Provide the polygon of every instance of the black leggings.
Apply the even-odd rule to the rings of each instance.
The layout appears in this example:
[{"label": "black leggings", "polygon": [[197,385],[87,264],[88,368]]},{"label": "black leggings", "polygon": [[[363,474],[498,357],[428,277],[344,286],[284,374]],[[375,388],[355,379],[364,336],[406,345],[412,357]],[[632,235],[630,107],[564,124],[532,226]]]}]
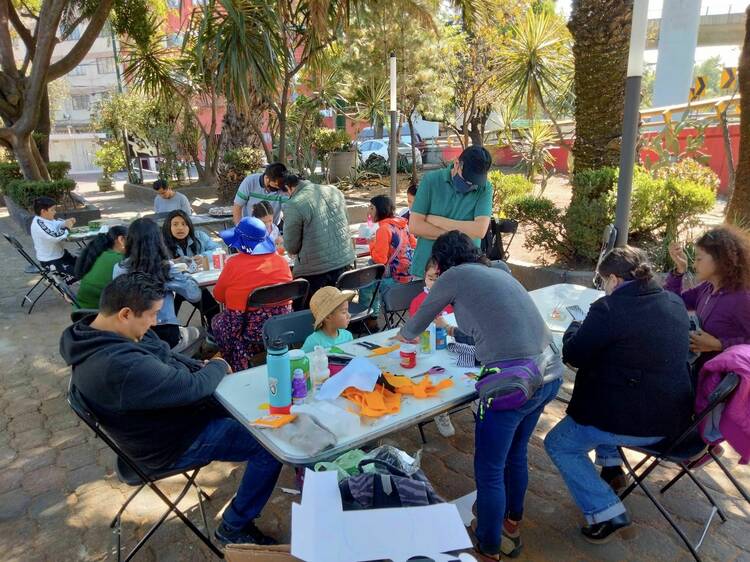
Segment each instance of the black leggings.
[{"label": "black leggings", "polygon": [[180,342],[180,333],[179,326],[174,324],[162,324],[151,327],[152,329],[162,341],[165,341],[172,349]]}]

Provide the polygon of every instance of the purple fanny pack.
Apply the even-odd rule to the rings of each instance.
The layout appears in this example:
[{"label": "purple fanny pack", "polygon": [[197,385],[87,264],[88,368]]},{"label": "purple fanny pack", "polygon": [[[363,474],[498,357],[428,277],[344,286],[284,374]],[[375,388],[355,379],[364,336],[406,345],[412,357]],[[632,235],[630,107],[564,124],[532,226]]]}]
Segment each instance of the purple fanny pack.
[{"label": "purple fanny pack", "polygon": [[520,359],[487,364],[483,368],[475,387],[479,395],[480,407],[480,417],[483,413],[483,409],[487,408],[494,411],[501,411],[517,409],[528,401],[543,384],[543,377],[534,361],[530,359]]}]

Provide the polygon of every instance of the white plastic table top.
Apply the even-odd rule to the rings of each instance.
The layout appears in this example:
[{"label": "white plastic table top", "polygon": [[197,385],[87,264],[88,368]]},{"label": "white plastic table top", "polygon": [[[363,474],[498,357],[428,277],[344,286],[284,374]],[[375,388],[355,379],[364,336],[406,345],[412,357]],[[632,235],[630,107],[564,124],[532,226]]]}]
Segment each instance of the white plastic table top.
[{"label": "white plastic table top", "polygon": [[[588,312],[590,305],[604,295],[603,291],[572,284],[556,284],[528,292],[540,312],[550,330],[554,332],[564,332],[573,320],[565,306],[579,305],[585,315]],[[552,311],[557,306],[559,313],[559,318],[552,318]]]},{"label": "white plastic table top", "polygon": [[[435,398],[419,399],[408,396],[402,396],[401,409],[398,413],[375,419],[363,418],[360,426],[347,438],[340,441],[335,447],[310,457],[288,443],[277,438],[271,430],[250,427],[248,423],[267,414],[260,406],[268,402],[267,372],[265,365],[230,375],[224,378],[215,391],[215,396],[236,419],[245,425],[257,440],[281,462],[297,465],[309,464],[333,458],[347,451],[399,430],[407,428],[472,400],[476,397],[473,381],[465,377],[466,373],[479,370],[454,367],[455,359],[444,349],[428,356],[418,355],[417,368],[408,371],[400,367],[398,358],[389,356],[371,358],[382,369],[399,374],[414,374],[423,373],[433,366],[446,367],[446,375],[431,376],[436,382],[450,376],[454,383],[452,387],[441,391]],[[559,320],[551,319],[550,314],[553,307],[562,302],[562,307],[577,304],[586,312],[592,302],[604,294],[599,291],[571,284],[560,284],[530,292],[531,296],[550,329],[558,336],[572,320],[567,312],[562,313]],[[368,336],[340,346],[344,351],[359,356],[366,356],[371,352],[355,343],[364,340],[385,346],[394,343],[388,339],[399,330],[395,329]],[[449,322],[456,322],[451,315]]]},{"label": "white plastic table top", "polygon": [[[430,419],[436,415],[473,400],[475,396],[474,383],[463,375],[469,372],[478,372],[478,369],[466,369],[453,366],[455,361],[445,349],[429,355],[418,355],[417,368],[408,370],[399,367],[399,358],[387,355],[370,359],[381,368],[397,374],[416,375],[438,365],[447,368],[444,375],[431,375],[434,383],[449,377],[453,380],[453,386],[442,391],[434,398],[419,399],[409,396],[402,396],[401,408],[398,413],[376,418],[361,418],[361,424],[335,446],[312,456],[306,454],[290,444],[277,438],[272,430],[249,427],[247,423],[268,414],[260,407],[268,402],[267,372],[265,365],[224,377],[214,394],[235,418],[248,427],[253,436],[270,452],[282,462],[297,465],[305,465],[337,457],[344,452],[401,429],[410,427],[423,420]],[[394,344],[389,339],[398,329],[376,334],[339,346],[344,351],[359,356],[366,356],[372,352],[355,343],[364,340],[385,346]]]}]

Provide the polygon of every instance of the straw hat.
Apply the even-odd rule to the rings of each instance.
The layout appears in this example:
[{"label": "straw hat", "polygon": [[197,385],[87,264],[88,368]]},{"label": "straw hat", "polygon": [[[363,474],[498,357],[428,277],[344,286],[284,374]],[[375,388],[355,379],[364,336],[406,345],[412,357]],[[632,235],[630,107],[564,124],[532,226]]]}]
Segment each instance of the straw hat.
[{"label": "straw hat", "polygon": [[337,288],[332,286],[326,286],[318,290],[312,297],[310,301],[310,308],[314,318],[314,329],[318,330],[322,324],[325,318],[335,311],[342,303],[351,301],[356,294],[354,291],[341,291]]}]

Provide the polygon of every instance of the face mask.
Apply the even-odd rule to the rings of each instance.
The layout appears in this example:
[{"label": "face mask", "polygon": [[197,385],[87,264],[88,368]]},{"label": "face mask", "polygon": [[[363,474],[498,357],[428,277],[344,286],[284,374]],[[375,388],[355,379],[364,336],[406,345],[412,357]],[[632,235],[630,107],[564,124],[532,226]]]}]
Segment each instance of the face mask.
[{"label": "face mask", "polygon": [[459,174],[455,174],[452,178],[453,186],[457,193],[464,194],[476,189],[477,187],[467,181]]}]

